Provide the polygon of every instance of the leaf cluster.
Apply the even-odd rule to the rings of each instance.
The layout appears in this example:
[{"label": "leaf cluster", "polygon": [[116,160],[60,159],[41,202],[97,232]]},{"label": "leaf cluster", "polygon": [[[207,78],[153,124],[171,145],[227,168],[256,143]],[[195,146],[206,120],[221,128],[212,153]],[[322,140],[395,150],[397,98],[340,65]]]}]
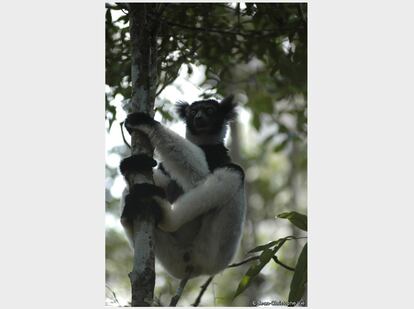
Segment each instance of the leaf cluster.
[{"label": "leaf cluster", "polygon": [[[225,94],[229,84],[239,84],[243,89],[250,85],[244,81],[235,79],[233,70],[235,66],[255,60],[260,61],[265,67],[254,82],[269,87],[270,95],[257,99],[255,105],[259,110],[268,111],[272,101],[292,96],[299,93],[306,96],[307,70],[307,39],[306,4],[294,3],[247,3],[245,8],[241,9],[240,4],[234,5],[222,3],[159,3],[152,14],[149,9],[149,17],[158,23],[157,54],[157,94],[175,80],[181,67],[186,64],[188,73],[192,73],[191,64],[207,66],[207,76],[204,86]],[[108,103],[118,92],[125,98],[130,97],[130,67],[128,13],[113,20],[113,12],[121,12],[121,7],[116,5],[108,5],[106,11],[106,83],[111,89],[106,100],[106,111],[115,119],[115,109]]]},{"label": "leaf cluster", "polygon": [[[294,240],[300,238],[293,236],[287,236],[268,243],[267,244],[258,246],[250,250],[248,253],[252,253],[261,252],[255,264],[251,265],[241,280],[234,295],[235,298],[246,290],[261,271],[271,260],[287,268],[288,267],[279,261],[276,255],[277,253],[287,240]],[[304,294],[307,282],[307,242],[302,249],[295,267],[293,276],[291,282],[288,300],[289,305],[295,305],[300,301]],[[302,230],[307,231],[307,216],[294,211],[292,212],[287,212],[277,215],[278,218],[288,219],[291,223]]]}]

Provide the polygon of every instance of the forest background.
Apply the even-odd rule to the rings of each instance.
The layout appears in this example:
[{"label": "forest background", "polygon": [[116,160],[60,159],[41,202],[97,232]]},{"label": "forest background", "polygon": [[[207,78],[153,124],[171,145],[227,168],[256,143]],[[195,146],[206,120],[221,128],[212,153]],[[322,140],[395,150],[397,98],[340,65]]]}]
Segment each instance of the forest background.
[{"label": "forest background", "polygon": [[[239,120],[231,124],[231,131],[226,140],[233,160],[245,168],[248,209],[246,222],[240,250],[234,261],[240,261],[253,255],[247,251],[272,241],[274,249],[277,240],[291,235],[294,239],[281,240],[274,263],[267,259],[266,263],[251,262],[226,270],[215,278],[203,297],[201,305],[227,306],[231,305],[248,306],[257,301],[287,301],[292,298],[291,284],[295,266],[306,242],[307,219],[298,215],[307,213],[307,9],[306,3],[214,4],[170,4],[158,7],[163,17],[156,16],[159,22],[157,89],[155,118],[183,136],[185,129],[183,123],[178,123],[174,113],[174,104],[180,100],[191,102],[203,98],[222,98],[233,93],[240,106]],[[128,273],[131,267],[132,252],[127,243],[119,222],[119,200],[125,183],[118,170],[120,160],[130,154],[123,140],[120,124],[126,116],[124,108],[131,94],[131,81],[130,41],[128,11],[126,6],[107,3],[106,8],[106,166],[106,280],[108,305],[126,305],[130,296]],[[172,278],[157,264],[157,277],[155,295],[160,304],[167,304],[179,282]],[[190,281],[179,304],[189,305],[196,299],[205,278],[198,278]],[[288,220],[276,216],[292,212],[299,220]],[[265,255],[270,247],[255,251]],[[306,276],[306,266],[300,276]],[[257,264],[260,269],[252,269]]]}]

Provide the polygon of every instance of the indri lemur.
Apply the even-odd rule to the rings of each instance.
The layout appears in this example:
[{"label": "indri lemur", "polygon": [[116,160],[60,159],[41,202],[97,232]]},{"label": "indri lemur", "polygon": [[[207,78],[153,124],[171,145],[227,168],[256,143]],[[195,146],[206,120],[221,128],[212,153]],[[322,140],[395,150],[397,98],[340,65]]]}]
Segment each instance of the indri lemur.
[{"label": "indri lemur", "polygon": [[[162,161],[158,169],[154,170],[154,184],[138,184],[124,191],[121,221],[131,242],[133,216],[139,215],[140,199],[151,198],[150,208],[158,217],[154,235],[155,239],[154,249],[156,256],[170,274],[177,278],[193,277],[203,274],[212,275],[226,268],[231,261],[240,241],[245,214],[244,173],[241,167],[232,163],[224,143],[228,122],[236,117],[235,104],[231,96],[219,102],[213,99],[198,101],[191,104],[180,102],[177,106],[177,113],[186,124],[186,140],[144,113],[131,113],[127,118],[125,124],[129,131],[139,130],[147,135]],[[129,157],[121,162],[120,170],[124,175],[132,171],[138,172],[144,169],[150,169],[157,164],[153,159],[142,155]]]}]

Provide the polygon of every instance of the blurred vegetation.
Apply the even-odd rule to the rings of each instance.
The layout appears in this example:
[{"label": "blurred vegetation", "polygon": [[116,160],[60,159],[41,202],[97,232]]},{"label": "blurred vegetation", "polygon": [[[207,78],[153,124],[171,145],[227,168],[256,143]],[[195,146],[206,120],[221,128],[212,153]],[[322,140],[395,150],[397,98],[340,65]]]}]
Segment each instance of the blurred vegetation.
[{"label": "blurred vegetation", "polygon": [[[163,14],[158,18],[160,25],[160,35],[158,41],[158,95],[155,106],[167,125],[176,120],[171,108],[174,103],[161,96],[166,87],[180,87],[174,82],[179,74],[192,75],[195,69],[203,68],[204,80],[196,86],[203,97],[222,97],[234,93],[242,108],[249,116],[249,123],[233,122],[228,145],[234,160],[243,166],[246,172],[246,181],[248,212],[241,247],[234,261],[238,262],[259,254],[261,258],[226,270],[215,277],[199,304],[205,306],[249,306],[260,301],[278,301],[299,300],[306,291],[306,246],[306,217],[299,217],[307,212],[306,190],[307,182],[307,5],[302,3],[248,3],[244,5],[219,3],[161,4],[147,4]],[[106,116],[108,133],[112,134],[121,102],[131,96],[129,28],[127,7],[122,4],[106,4]],[[128,276],[132,263],[132,253],[118,224],[107,224],[106,235],[106,259],[107,305],[127,305],[130,289]],[[110,193],[119,172],[116,168],[106,165],[106,200],[107,222],[117,222],[119,214],[119,200]],[[173,279],[157,264],[157,277],[155,294],[159,303],[163,305],[168,303],[178,284],[178,280]],[[202,277],[191,280],[178,305],[191,305],[197,297],[200,287],[207,278]],[[124,145],[111,149],[110,153],[125,157],[129,155],[129,151]],[[277,260],[290,267],[296,267],[297,274],[277,263],[273,257],[277,254]],[[271,242],[271,244],[249,253],[253,248]],[[291,283],[297,287],[292,293]]]}]

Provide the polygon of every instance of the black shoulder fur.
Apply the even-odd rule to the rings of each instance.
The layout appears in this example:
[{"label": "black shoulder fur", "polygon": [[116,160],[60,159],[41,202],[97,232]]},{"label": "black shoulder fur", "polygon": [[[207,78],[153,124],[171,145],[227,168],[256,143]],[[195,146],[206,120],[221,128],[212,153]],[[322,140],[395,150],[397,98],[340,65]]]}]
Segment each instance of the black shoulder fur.
[{"label": "black shoulder fur", "polygon": [[223,165],[231,163],[231,159],[229,155],[228,154],[228,149],[222,144],[215,144],[213,145],[199,145],[200,148],[204,151],[210,171],[212,171],[219,167],[223,166]]}]

